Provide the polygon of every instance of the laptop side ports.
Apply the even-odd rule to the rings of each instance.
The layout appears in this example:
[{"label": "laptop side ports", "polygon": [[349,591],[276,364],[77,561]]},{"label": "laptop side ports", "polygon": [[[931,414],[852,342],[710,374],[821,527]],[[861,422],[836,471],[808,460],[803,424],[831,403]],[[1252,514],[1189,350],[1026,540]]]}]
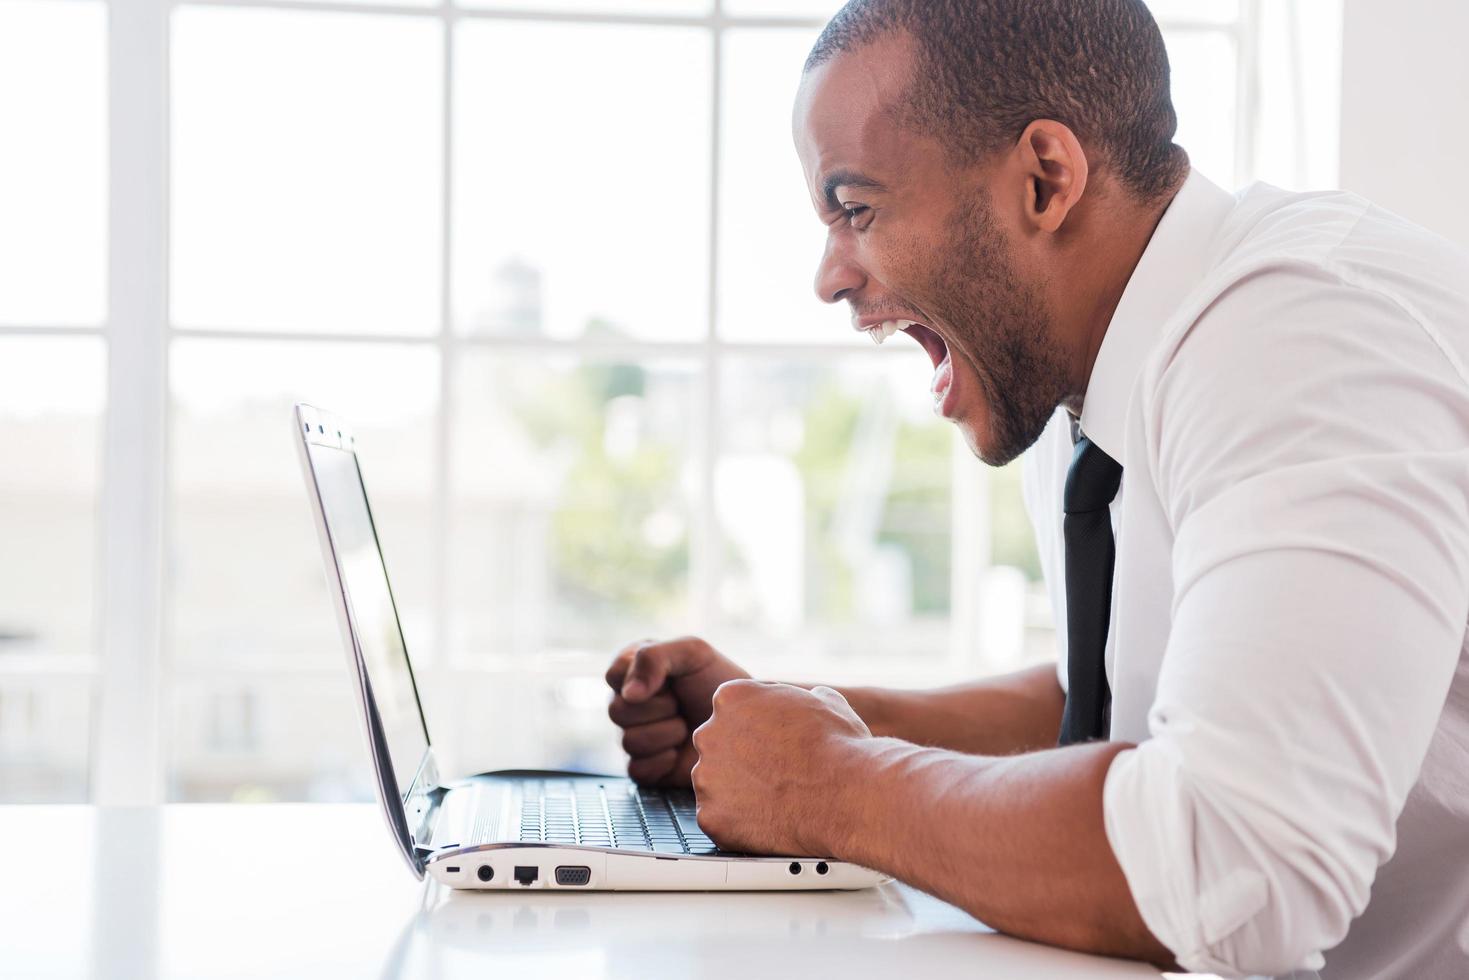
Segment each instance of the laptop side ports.
[{"label": "laptop side ports", "polygon": [[555,870],[555,883],[560,886],[583,886],[589,884],[591,873],[589,866],[558,866]]}]

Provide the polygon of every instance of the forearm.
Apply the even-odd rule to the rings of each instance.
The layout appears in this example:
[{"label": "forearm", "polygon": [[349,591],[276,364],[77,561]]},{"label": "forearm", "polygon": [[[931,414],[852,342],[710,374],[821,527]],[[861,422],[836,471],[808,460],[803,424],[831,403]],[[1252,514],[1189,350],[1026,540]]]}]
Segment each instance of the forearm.
[{"label": "forearm", "polygon": [[911,691],[876,688],[837,688],[876,736],[889,736],[919,745],[938,747],[971,754],[1003,756],[1055,746],[1065,701],[1053,665],[1048,664],[981,681],[939,689]]},{"label": "forearm", "polygon": [[830,821],[829,851],[840,858],[888,873],[961,907],[994,928],[1021,937],[1073,949],[1169,964],[1172,957],[1143,924],[1107,839],[1103,822],[1102,788],[1111,759],[1129,746],[1121,743],[1099,743],[1008,758],[977,757],[880,738],[856,742],[838,777],[842,787]]}]

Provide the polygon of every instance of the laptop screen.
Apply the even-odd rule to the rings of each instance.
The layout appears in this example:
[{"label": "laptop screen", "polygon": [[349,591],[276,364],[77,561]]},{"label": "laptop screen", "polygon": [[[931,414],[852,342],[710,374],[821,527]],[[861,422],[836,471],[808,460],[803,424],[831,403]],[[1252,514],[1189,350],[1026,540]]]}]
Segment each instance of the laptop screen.
[{"label": "laptop screen", "polygon": [[328,530],[344,586],[347,604],[365,663],[371,695],[380,717],[400,797],[406,799],[428,747],[428,737],[410,664],[355,454],[348,451],[312,443],[308,447]]}]

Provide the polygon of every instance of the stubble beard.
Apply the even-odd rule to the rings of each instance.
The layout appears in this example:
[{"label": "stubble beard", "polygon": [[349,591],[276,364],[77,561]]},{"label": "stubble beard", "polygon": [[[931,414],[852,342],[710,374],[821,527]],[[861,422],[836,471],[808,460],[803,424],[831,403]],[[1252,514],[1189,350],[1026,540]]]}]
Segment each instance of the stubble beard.
[{"label": "stubble beard", "polygon": [[1064,356],[1054,339],[1053,320],[1043,301],[1039,285],[1021,280],[1006,250],[1001,231],[987,202],[978,193],[971,203],[958,209],[950,222],[950,240],[928,293],[941,299],[933,305],[973,358],[988,411],[988,433],[975,432],[972,423],[960,422],[971,451],[989,466],[1002,466],[1014,460],[1039,438],[1057,407],[1066,398],[1069,385]]}]

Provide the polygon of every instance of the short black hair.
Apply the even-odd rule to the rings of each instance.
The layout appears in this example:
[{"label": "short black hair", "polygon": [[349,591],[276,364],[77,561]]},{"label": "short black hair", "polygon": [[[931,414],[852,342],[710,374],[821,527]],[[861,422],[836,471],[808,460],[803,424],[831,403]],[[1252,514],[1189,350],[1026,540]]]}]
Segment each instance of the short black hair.
[{"label": "short black hair", "polygon": [[901,112],[906,122],[939,139],[956,159],[973,161],[1014,142],[1034,119],[1053,119],[1070,127],[1079,138],[1101,152],[1117,179],[1138,198],[1151,202],[1168,196],[1183,181],[1189,167],[1187,153],[1173,142],[1177,119],[1171,101],[1169,64],[1161,32],[1143,0],[851,0],[829,21],[806,61],[807,72],[840,54],[901,31],[911,37],[916,47],[914,75]]}]

